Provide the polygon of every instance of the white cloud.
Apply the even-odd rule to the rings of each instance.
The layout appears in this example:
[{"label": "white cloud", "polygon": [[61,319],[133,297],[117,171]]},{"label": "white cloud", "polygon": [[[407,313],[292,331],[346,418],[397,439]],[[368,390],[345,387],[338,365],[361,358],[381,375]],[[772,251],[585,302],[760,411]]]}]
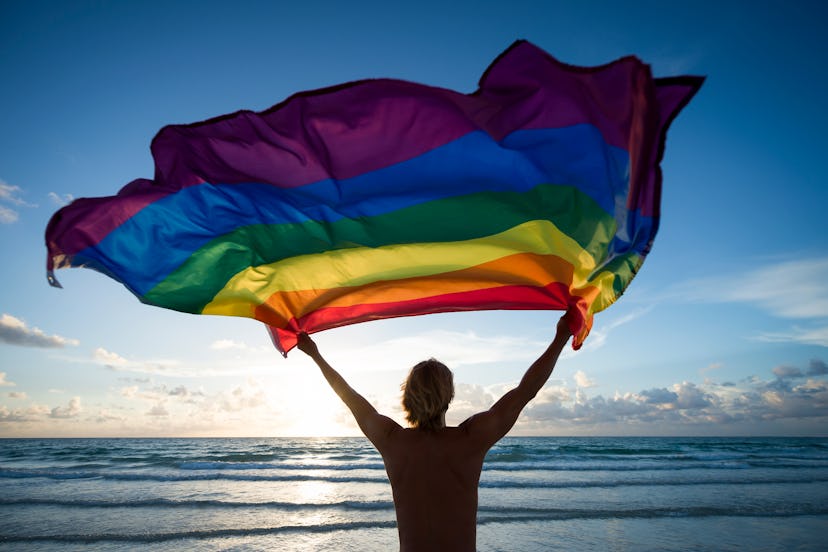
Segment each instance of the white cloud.
[{"label": "white cloud", "polygon": [[[145,399],[166,402],[169,398],[179,403],[195,404],[199,402],[200,398],[205,396],[204,392],[200,390],[193,390],[183,385],[179,385],[173,388],[168,388],[165,384],[156,385],[151,388],[143,390],[139,393],[132,391],[131,396],[138,396]],[[122,389],[122,395],[127,397],[128,389],[132,389],[137,390],[137,386]]]},{"label": "white cloud", "polygon": [[209,347],[214,350],[218,350],[239,349],[244,350],[248,348],[246,344],[241,342],[237,342],[233,340],[229,339],[221,339],[213,342]]},{"label": "white cloud", "polygon": [[[455,387],[455,395],[446,418],[449,425],[457,425],[461,423],[469,417],[479,412],[489,409],[494,403],[496,399],[495,394],[482,386],[475,384],[458,383]],[[402,408],[395,405],[399,412],[402,412]]]},{"label": "white cloud", "polygon": [[[11,185],[0,179],[0,202],[13,205],[17,207],[37,207],[28,203],[19,196],[22,191],[20,187]],[[16,222],[20,215],[13,209],[0,204],[0,223],[9,224]]]},{"label": "white cloud", "polygon": [[10,410],[4,405],[0,405],[0,423],[26,423],[40,421],[43,417],[49,413],[48,407],[40,405],[32,405],[27,408],[22,408]]},{"label": "white cloud", "polygon": [[27,394],[24,392],[9,392],[8,395],[9,398],[24,400],[27,398]]},{"label": "white cloud", "polygon": [[113,414],[109,410],[105,409],[100,409],[94,420],[95,423],[102,424],[115,421],[119,422],[123,422],[127,420],[127,418],[121,415]]},{"label": "white cloud", "polygon": [[[254,379],[249,379],[246,383],[235,385],[228,389],[208,394],[200,389],[193,389],[184,385],[170,386],[149,382],[121,387],[118,391],[120,397],[134,403],[147,416],[158,418],[166,417],[175,418],[178,425],[182,425],[182,421],[188,421],[183,425],[194,426],[208,424],[212,421],[221,420],[227,414],[232,414],[244,428],[248,415],[256,419],[256,423],[260,423],[261,419],[267,419],[268,415],[255,415],[268,405],[268,397],[265,388]],[[135,412],[136,406],[128,407]]]},{"label": "white cloud", "polygon": [[7,375],[6,372],[0,372],[0,387],[7,386],[15,386],[16,384],[10,381],[6,380]]},{"label": "white cloud", "polygon": [[48,335],[37,327],[28,327],[25,322],[11,315],[4,313],[0,318],[0,342],[8,344],[30,347],[47,348],[61,348],[67,346],[75,346],[79,344],[78,340],[64,337],[57,335]]},{"label": "white cloud", "polygon": [[148,416],[157,417],[168,417],[169,413],[163,403],[158,403],[151,408],[147,413]]},{"label": "white cloud", "polygon": [[115,353],[99,347],[93,351],[93,357],[95,361],[112,369],[119,369],[127,366],[129,363],[125,358]]},{"label": "white cloud", "polygon": [[267,364],[277,357],[278,353],[271,343],[263,345],[251,345],[243,341],[238,341],[231,339],[220,339],[211,343],[209,347],[211,350],[236,354],[234,355],[237,360],[242,359],[246,362],[257,364]]},{"label": "white cloud", "polygon": [[180,385],[167,392],[171,396],[184,397],[188,397],[193,393],[189,389],[182,385]]},{"label": "white cloud", "polygon": [[809,364],[809,367],[807,371],[807,375],[811,376],[818,375],[828,375],[828,364],[820,359],[812,359]]},{"label": "white cloud", "polygon": [[127,359],[119,354],[100,347],[94,350],[92,355],[95,362],[104,366],[111,370],[122,372],[134,372],[172,376],[181,375],[193,375],[191,374],[183,374],[175,368],[180,364],[174,360],[141,360],[139,361]]},{"label": "white cloud", "polygon": [[732,273],[723,276],[685,281],[673,287],[664,297],[681,300],[722,303],[742,303],[751,305],[779,318],[791,320],[810,321],[812,327],[795,326],[787,330],[759,333],[754,339],[767,342],[789,342],[828,347],[828,275],[828,257],[814,257],[782,261],[757,267],[741,273]]},{"label": "white cloud", "polygon": [[665,388],[652,388],[654,389],[639,391],[638,396],[647,404],[671,406],[675,404],[678,399],[678,394]]},{"label": "white cloud", "polygon": [[797,319],[808,318],[824,318],[828,313],[828,258],[819,258],[784,262],[759,268],[737,280],[738,285],[724,288],[726,298],[730,300],[756,304],[780,317]]},{"label": "white cloud", "polygon": [[742,273],[733,273],[719,277],[690,280],[677,285],[671,295],[693,301],[730,302],[747,303],[758,307],[778,317],[792,319],[824,319],[828,314],[828,258],[819,257],[784,261],[758,267]]},{"label": "white cloud", "polygon": [[66,205],[70,203],[74,200],[74,196],[71,194],[65,194],[61,195],[55,192],[48,192],[48,197],[54,204],[58,206],[62,206]]},{"label": "white cloud", "polygon": [[724,364],[720,362],[714,362],[703,368],[699,370],[700,375],[705,375],[709,373],[720,369],[724,367]]},{"label": "white cloud", "polygon": [[828,347],[828,326],[818,327],[819,328],[806,329],[799,327],[795,327],[785,332],[768,332],[757,335],[755,339],[759,341],[770,342],[790,342]]},{"label": "white cloud", "polygon": [[20,192],[22,191],[20,187],[11,185],[0,179],[0,200],[9,203],[20,206],[25,206],[29,205],[19,196]]},{"label": "white cloud", "polygon": [[80,397],[77,396],[72,398],[66,406],[62,407],[54,407],[51,411],[49,415],[50,418],[61,419],[65,419],[77,417],[81,412],[82,410]]},{"label": "white cloud", "polygon": [[777,366],[772,370],[773,374],[779,378],[783,378],[802,377],[803,374],[801,370],[798,368],[790,366]]},{"label": "white cloud", "polygon": [[703,383],[683,382],[664,387],[606,397],[602,395],[590,396],[579,386],[573,394],[568,388],[555,385],[548,386],[530,403],[516,427],[516,432],[548,432],[550,428],[578,434],[599,426],[620,434],[700,433],[715,434],[727,433],[728,428],[749,427],[764,427],[776,421],[793,420],[813,420],[818,428],[828,421],[828,364],[815,358],[806,369],[780,365],[772,370],[774,377],[764,380],[755,376],[736,383]]},{"label": "white cloud", "polygon": [[245,385],[236,387],[231,391],[223,393],[215,399],[215,403],[220,410],[227,412],[238,412],[248,410],[254,410],[267,404],[267,397],[263,389],[255,381],[250,381]]},{"label": "white cloud", "polygon": [[690,382],[681,382],[683,383],[673,385],[673,389],[677,396],[675,403],[676,407],[683,410],[694,409],[702,409],[712,405],[715,401],[715,397],[695,384]]},{"label": "white cloud", "polygon": [[579,370],[574,374],[573,378],[578,386],[578,387],[585,388],[593,387],[595,384],[594,380],[590,379],[583,371]]},{"label": "white cloud", "polygon": [[127,399],[136,399],[154,402],[161,402],[166,403],[167,399],[172,399],[180,403],[195,403],[198,398],[206,396],[201,390],[192,390],[183,385],[179,385],[171,389],[163,384],[158,385],[144,385],[143,387],[139,385],[132,385],[119,388],[119,395]]},{"label": "white cloud", "polygon": [[0,223],[5,224],[11,224],[15,222],[19,219],[19,214],[15,211],[11,209],[4,206],[0,205]]}]

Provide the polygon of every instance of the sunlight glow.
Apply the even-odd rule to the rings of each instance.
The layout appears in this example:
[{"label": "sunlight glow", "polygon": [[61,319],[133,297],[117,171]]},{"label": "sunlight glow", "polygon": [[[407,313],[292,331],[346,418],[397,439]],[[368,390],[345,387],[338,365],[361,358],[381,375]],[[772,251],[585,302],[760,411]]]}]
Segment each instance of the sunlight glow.
[{"label": "sunlight glow", "polygon": [[291,382],[289,390],[281,390],[277,398],[271,397],[271,406],[283,413],[288,420],[280,430],[280,435],[298,437],[317,437],[359,435],[359,431],[353,423],[349,412],[319,374],[306,372],[298,373]]}]

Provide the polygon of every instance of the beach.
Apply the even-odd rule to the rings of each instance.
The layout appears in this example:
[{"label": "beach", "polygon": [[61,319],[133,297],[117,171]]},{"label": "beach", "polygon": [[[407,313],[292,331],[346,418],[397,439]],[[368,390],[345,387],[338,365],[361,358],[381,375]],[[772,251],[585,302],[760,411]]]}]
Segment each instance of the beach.
[{"label": "beach", "polygon": [[[393,501],[381,458],[365,438],[208,438],[196,439],[0,439],[0,548],[14,550],[251,550],[394,550],[397,546]],[[479,551],[602,550],[822,550],[828,527],[828,438],[572,438],[508,437],[496,445],[488,454],[480,482],[477,543]]]}]

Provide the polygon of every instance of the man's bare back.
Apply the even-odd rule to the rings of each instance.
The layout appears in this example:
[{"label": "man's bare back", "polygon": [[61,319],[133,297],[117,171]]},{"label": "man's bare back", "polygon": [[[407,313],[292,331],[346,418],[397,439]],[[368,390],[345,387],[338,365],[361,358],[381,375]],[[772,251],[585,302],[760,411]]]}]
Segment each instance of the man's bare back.
[{"label": "man's bare back", "polygon": [[476,540],[476,520],[479,480],[487,447],[473,439],[464,427],[447,427],[433,431],[401,428],[390,435],[380,450],[392,488],[396,510],[401,551],[434,550],[474,551]]},{"label": "man's bare back", "polygon": [[530,366],[518,386],[507,393],[488,410],[473,416],[457,427],[445,427],[444,410],[435,429],[404,428],[391,419],[378,413],[370,403],[350,387],[319,353],[316,346],[307,334],[300,334],[298,346],[316,362],[329,384],[350,409],[362,431],[382,455],[393,492],[401,552],[462,552],[476,550],[477,489],[485,455],[491,447],[511,429],[523,409],[547,381],[565,344],[571,335],[564,316],[558,323],[556,336],[545,352]]}]

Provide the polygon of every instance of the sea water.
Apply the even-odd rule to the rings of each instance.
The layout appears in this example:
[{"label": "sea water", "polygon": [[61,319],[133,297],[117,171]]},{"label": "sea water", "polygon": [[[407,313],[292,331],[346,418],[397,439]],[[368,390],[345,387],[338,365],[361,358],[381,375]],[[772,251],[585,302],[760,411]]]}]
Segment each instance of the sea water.
[{"label": "sea water", "polygon": [[[211,550],[350,551],[395,550],[398,545],[391,490],[379,455],[365,438],[243,439],[0,439],[0,548],[11,550]],[[828,550],[828,438],[505,438],[489,452],[480,481],[477,542],[479,551],[696,550]]]}]

